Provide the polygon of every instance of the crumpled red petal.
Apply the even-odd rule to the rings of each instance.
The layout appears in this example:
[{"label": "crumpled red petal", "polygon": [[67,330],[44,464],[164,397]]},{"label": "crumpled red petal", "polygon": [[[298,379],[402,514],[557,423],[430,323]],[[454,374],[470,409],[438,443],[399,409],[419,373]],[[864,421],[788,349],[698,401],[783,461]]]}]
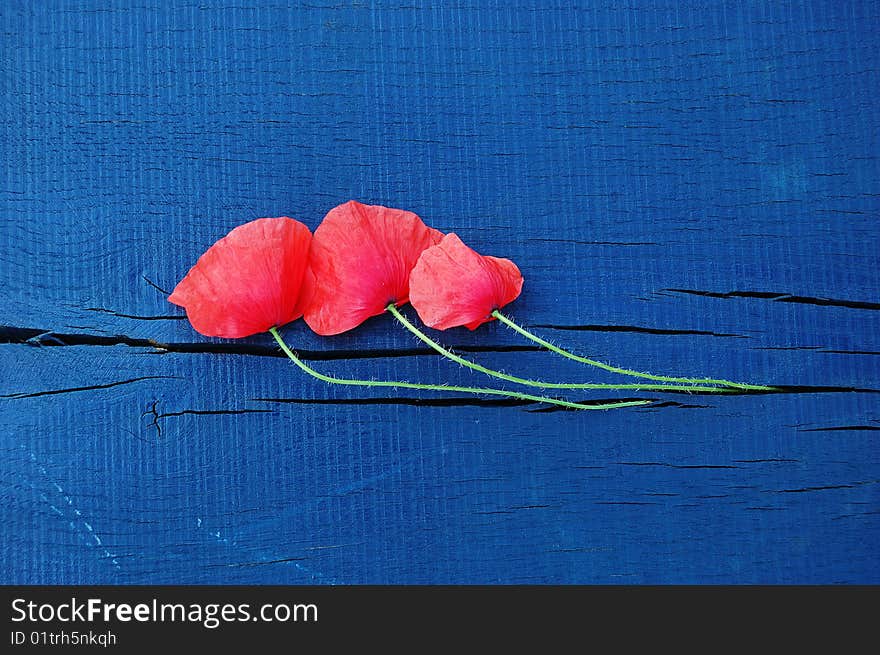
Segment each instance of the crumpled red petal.
[{"label": "crumpled red petal", "polygon": [[303,318],[313,331],[324,336],[339,334],[357,326],[370,317],[383,313],[391,301],[399,306],[408,302],[410,273],[420,254],[442,238],[442,233],[426,226],[416,214],[408,211],[350,201],[329,211],[314,233],[310,263],[309,295]]},{"label": "crumpled red petal", "polygon": [[430,327],[441,330],[466,325],[471,331],[484,323],[494,320],[491,313],[516,299],[520,295],[524,279],[517,266],[510,260],[481,255],[465,245],[455,233],[449,233],[436,245],[425,250],[420,257],[410,276],[410,300],[423,322]]},{"label": "crumpled red petal", "polygon": [[175,288],[167,300],[185,308],[193,328],[203,335],[230,338],[239,338],[267,331],[271,327],[284,325],[302,316],[301,288],[308,261],[312,235],[307,226],[290,218],[260,218],[237,227],[210,247]]}]

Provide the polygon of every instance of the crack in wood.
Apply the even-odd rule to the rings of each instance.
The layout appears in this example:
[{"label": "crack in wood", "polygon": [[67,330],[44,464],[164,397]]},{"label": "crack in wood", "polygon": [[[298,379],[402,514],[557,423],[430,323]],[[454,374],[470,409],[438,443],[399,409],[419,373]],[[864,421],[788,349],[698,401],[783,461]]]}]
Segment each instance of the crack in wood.
[{"label": "crack in wood", "polygon": [[159,286],[149,278],[145,275],[141,275],[142,279],[150,286],[161,293],[166,297],[170,295],[170,292]]},{"label": "crack in wood", "polygon": [[194,415],[198,416],[207,415],[236,415],[262,413],[274,413],[274,410],[252,409],[246,409],[228,410],[224,409],[216,410],[195,410],[188,409],[178,411],[158,414],[158,418],[163,419],[169,417],[176,417],[188,415]]},{"label": "crack in wood", "polygon": [[186,320],[186,316],[180,315],[151,315],[153,316],[127,314],[118,312],[104,308],[94,307],[88,307],[84,309],[88,311],[104,313],[112,315],[117,317],[131,319],[148,321],[167,320]]},{"label": "crack in wood", "polygon": [[130,384],[146,380],[161,379],[182,379],[176,376],[144,376],[111,383],[68,388],[35,392],[21,392],[17,393],[0,395],[0,398],[13,399],[21,399],[63,394],[86,391],[106,389]]},{"label": "crack in wood", "polygon": [[785,494],[832,490],[857,488],[859,487],[873,485],[880,483],[880,480],[873,479],[869,480],[864,480],[854,481],[850,483],[846,483],[829,485],[809,486],[796,488],[769,490],[764,491],[764,493]]},{"label": "crack in wood", "polygon": [[846,484],[839,485],[834,485],[816,486],[800,488],[778,490],[773,493],[804,493],[816,491],[847,489],[855,488],[858,485]]},{"label": "crack in wood", "polygon": [[159,420],[160,416],[157,410],[157,406],[160,400],[156,399],[151,405],[150,409],[145,412],[141,415],[142,417],[148,415],[146,414],[150,414],[154,417],[150,426],[155,428],[157,432],[157,437],[161,439],[161,427],[159,424]]},{"label": "crack in wood", "polygon": [[765,299],[780,302],[849,308],[855,309],[880,310],[880,303],[828,298],[800,296],[786,293],[753,291],[714,292],[698,290],[673,288],[667,288],[662,291],[706,297],[727,299],[732,298],[742,298]]},{"label": "crack in wood", "polygon": [[160,401],[156,399],[152,403],[149,409],[141,414],[142,417],[149,415],[153,417],[151,422],[148,427],[156,429],[157,437],[161,438],[162,432],[160,421],[169,418],[191,415],[198,416],[231,415],[235,415],[265,413],[276,413],[272,409],[226,409],[204,410],[187,409],[170,412],[160,412],[157,408]]},{"label": "crack in wood", "polygon": [[765,458],[761,459],[754,459],[734,460],[734,462],[739,463],[799,463],[801,460],[786,458]]},{"label": "crack in wood", "polygon": [[727,395],[740,395],[759,394],[759,395],[811,393],[880,393],[880,389],[842,386],[819,386],[797,385],[775,385],[775,391],[759,391],[743,390],[741,394],[738,389],[724,394]]},{"label": "crack in wood", "polygon": [[858,425],[849,425],[845,426],[838,426],[804,429],[799,429],[798,432],[816,432],[839,431],[880,431],[880,426]]},{"label": "crack in wood", "polygon": [[661,462],[627,462],[613,462],[613,464],[624,466],[643,467],[661,467],[677,469],[737,469],[742,467],[734,465],[680,465]]},{"label": "crack in wood", "polygon": [[[190,354],[224,354],[284,358],[284,354],[277,346],[244,343],[188,342],[165,343],[150,339],[129,337],[124,335],[105,336],[90,334],[63,334],[41,329],[0,326],[0,343],[47,347],[82,346],[122,346],[153,349],[153,354],[177,353]],[[399,348],[395,349],[323,350],[307,350],[297,349],[297,353],[303,360],[326,361],[428,356],[437,357],[436,352],[429,348]],[[463,345],[450,347],[461,352],[478,353],[546,352],[544,347],[527,345],[495,346],[473,346]]]}]

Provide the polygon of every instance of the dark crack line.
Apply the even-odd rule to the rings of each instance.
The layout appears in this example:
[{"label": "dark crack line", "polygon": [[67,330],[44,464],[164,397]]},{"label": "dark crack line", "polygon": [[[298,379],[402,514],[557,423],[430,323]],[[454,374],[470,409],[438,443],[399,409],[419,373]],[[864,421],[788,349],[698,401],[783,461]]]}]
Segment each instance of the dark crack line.
[{"label": "dark crack line", "polygon": [[90,307],[84,309],[87,311],[97,312],[109,314],[117,317],[124,318],[149,321],[166,320],[186,320],[186,316],[180,315],[160,315],[150,316],[126,314],[103,308]]},{"label": "dark crack line", "polygon": [[[440,357],[435,351],[429,348],[372,349],[344,350],[307,350],[296,348],[296,353],[301,359],[315,361],[357,360],[362,359],[420,357]],[[160,353],[201,353],[247,355],[282,358],[287,357],[277,346],[264,346],[253,344],[181,343],[153,345]],[[451,350],[467,353],[499,353],[542,352],[546,350],[539,346],[448,346]]]},{"label": "dark crack line", "polygon": [[[175,353],[190,354],[225,354],[285,358],[284,353],[276,346],[242,343],[217,343],[211,342],[193,343],[164,343],[150,339],[136,338],[121,335],[107,336],[88,334],[61,334],[41,329],[0,326],[0,343],[21,344],[40,347],[95,346],[111,347],[120,345],[137,348],[150,348],[157,354]],[[303,360],[324,361],[423,356],[438,357],[431,348],[403,348],[392,349],[330,350],[326,351],[297,349],[297,353]],[[451,346],[455,351],[473,353],[496,353],[539,352],[545,351],[544,347],[525,345],[507,346]]]},{"label": "dark crack line", "polygon": [[845,484],[840,485],[835,485],[819,486],[790,489],[785,489],[773,491],[772,493],[803,493],[817,491],[831,490],[855,488],[858,485]]},{"label": "dark crack line", "polygon": [[798,463],[801,461],[796,459],[780,458],[768,458],[764,459],[756,459],[738,460],[734,460],[734,462],[739,463]]},{"label": "dark crack line", "polygon": [[750,291],[713,292],[687,289],[667,288],[662,291],[714,298],[744,298],[765,299],[780,302],[849,308],[855,309],[880,310],[880,303],[816,297],[797,296],[786,293]]},{"label": "dark crack line", "polygon": [[142,279],[149,285],[161,293],[166,297],[170,295],[170,292],[169,292],[158,285],[145,275],[141,275]]},{"label": "dark crack line", "polygon": [[[198,354],[206,353],[284,358],[284,353],[274,346],[242,343],[163,343],[148,339],[133,338],[122,335],[110,336],[75,334],[57,334],[46,330],[0,326],[0,343],[20,344],[38,347],[95,346],[122,346],[151,349],[148,354],[162,355],[167,353]],[[439,357],[431,348],[411,348],[407,349],[385,349],[320,351],[298,350],[300,358],[310,361],[332,361],[422,356]],[[670,390],[663,393],[687,394],[692,396],[721,395],[727,396],[814,393],[879,393],[879,389],[832,386],[813,386],[777,385],[774,390],[768,391],[733,389],[725,389],[723,394],[694,393],[684,390]],[[536,346],[452,346],[461,353],[542,352],[544,348]],[[35,395],[47,395],[102,388],[95,386],[40,392]],[[503,400],[485,400],[474,404],[487,406],[507,402]],[[33,397],[34,394],[8,394],[0,398]],[[533,411],[568,411],[558,406],[538,409]],[[676,407],[703,408],[703,405],[677,403]],[[149,376],[141,379],[177,379],[173,376]],[[663,404],[642,408],[652,410],[661,407],[674,405]],[[523,405],[531,402],[513,399],[513,404]],[[595,402],[613,402],[619,399]],[[418,401],[424,404],[429,401]]]},{"label": "dark crack line", "polygon": [[179,377],[173,376],[144,376],[136,378],[100,385],[94,385],[45,391],[28,393],[19,393],[0,395],[0,398],[17,399],[31,398],[44,396],[95,390],[107,389],[146,380],[161,379],[180,379]]},{"label": "dark crack line", "polygon": [[198,416],[207,415],[238,415],[245,414],[268,413],[274,413],[274,410],[264,409],[240,409],[238,410],[184,410],[158,414],[158,419],[163,419],[169,417],[177,417],[187,415],[194,415]]},{"label": "dark crack line", "polygon": [[149,427],[155,427],[157,434],[157,438],[161,438],[161,427],[159,423],[160,415],[157,410],[157,406],[159,402],[157,398],[151,405],[150,409],[143,413],[142,416],[146,416],[148,414],[152,414],[153,418],[152,422]]},{"label": "dark crack line", "polygon": [[159,401],[158,399],[153,401],[149,409],[142,414],[142,416],[151,415],[153,419],[148,427],[155,428],[157,432],[157,437],[162,437],[162,431],[160,421],[170,417],[177,417],[189,415],[199,416],[222,415],[258,414],[267,413],[276,413],[272,409],[245,409],[231,410],[227,409],[213,410],[199,410],[187,409],[171,412],[159,412],[157,408]]},{"label": "dark crack line", "polygon": [[[838,386],[817,386],[795,385],[775,385],[776,391],[762,392],[764,391],[752,392],[753,394],[770,395],[774,394],[823,393],[880,393],[880,389]],[[723,395],[731,395],[729,392]]]},{"label": "dark crack line", "polygon": [[813,486],[789,489],[771,490],[764,491],[764,493],[774,493],[778,494],[787,493],[803,493],[817,491],[848,489],[877,484],[880,480],[866,480],[862,481],[857,481],[847,484]]},{"label": "dark crack line", "polygon": [[831,518],[831,520],[839,520],[847,518],[862,517],[866,517],[875,515],[880,514],[880,510],[875,511],[870,511],[859,513],[847,514],[843,514],[839,516]]},{"label": "dark crack line", "polygon": [[805,429],[799,429],[798,432],[819,432],[842,431],[880,431],[880,426],[856,425],[852,425],[850,426],[838,426],[817,428]]},{"label": "dark crack line", "polygon": [[677,469],[738,469],[742,467],[731,465],[679,465],[660,462],[614,462],[614,464],[623,466],[646,467],[661,467]]}]

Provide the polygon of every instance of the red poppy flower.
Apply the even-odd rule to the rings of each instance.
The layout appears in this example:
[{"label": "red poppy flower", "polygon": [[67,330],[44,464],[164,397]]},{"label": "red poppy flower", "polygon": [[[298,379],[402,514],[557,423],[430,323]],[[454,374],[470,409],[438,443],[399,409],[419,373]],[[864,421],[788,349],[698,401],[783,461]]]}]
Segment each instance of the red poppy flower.
[{"label": "red poppy flower", "polygon": [[271,327],[284,325],[302,316],[301,289],[308,262],[312,234],[304,224],[286,217],[258,219],[237,227],[210,247],[175,288],[167,300],[186,309],[187,315],[195,330],[204,335],[231,338],[239,338],[267,331]]},{"label": "red poppy flower", "polygon": [[390,303],[401,305],[409,301],[409,275],[420,254],[442,238],[442,233],[426,226],[416,214],[408,211],[350,201],[329,211],[314,233],[310,263],[309,299],[306,303],[304,320],[317,334],[326,336],[338,334],[354,328],[370,317],[381,314]]},{"label": "red poppy flower", "polygon": [[481,255],[464,244],[456,234],[450,233],[445,236],[439,244],[425,250],[420,257],[410,276],[410,299],[423,322],[430,327],[441,330],[464,325],[472,331],[484,323],[494,320],[491,313],[516,299],[520,294],[523,283],[523,277],[517,266],[510,260]]}]

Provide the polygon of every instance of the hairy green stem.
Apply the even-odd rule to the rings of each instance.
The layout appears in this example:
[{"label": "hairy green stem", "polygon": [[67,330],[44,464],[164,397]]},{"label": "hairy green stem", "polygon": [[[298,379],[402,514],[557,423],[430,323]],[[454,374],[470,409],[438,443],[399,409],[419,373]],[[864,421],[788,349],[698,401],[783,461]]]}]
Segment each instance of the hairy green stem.
[{"label": "hairy green stem", "polygon": [[679,392],[683,391],[699,393],[730,393],[729,389],[711,386],[676,385],[640,384],[571,383],[554,383],[536,380],[531,380],[508,374],[488,368],[464,358],[443,347],[414,326],[397,308],[393,303],[385,309],[390,313],[409,331],[419,339],[441,355],[463,366],[490,376],[526,386],[550,389],[580,390],[587,389],[620,390],[630,390]]},{"label": "hairy green stem", "polygon": [[505,396],[540,403],[546,403],[579,410],[599,410],[638,406],[650,404],[650,400],[625,401],[596,405],[587,405],[556,399],[496,389],[424,384],[398,381],[381,381],[338,378],[325,375],[309,367],[288,347],[275,327],[269,329],[269,331],[288,358],[297,366],[306,373],[324,382],[343,385],[369,387],[388,387],[487,395]]},{"label": "hairy green stem", "polygon": [[[731,389],[738,389],[752,391],[777,391],[775,387],[734,382],[722,379],[700,378],[689,378],[655,375],[613,366],[594,360],[579,356],[564,350],[524,329],[502,314],[498,310],[492,311],[492,316],[524,337],[558,354],[570,359],[611,372],[639,378],[657,381],[687,384],[709,384],[722,385]],[[719,389],[720,392],[726,389]]]}]

